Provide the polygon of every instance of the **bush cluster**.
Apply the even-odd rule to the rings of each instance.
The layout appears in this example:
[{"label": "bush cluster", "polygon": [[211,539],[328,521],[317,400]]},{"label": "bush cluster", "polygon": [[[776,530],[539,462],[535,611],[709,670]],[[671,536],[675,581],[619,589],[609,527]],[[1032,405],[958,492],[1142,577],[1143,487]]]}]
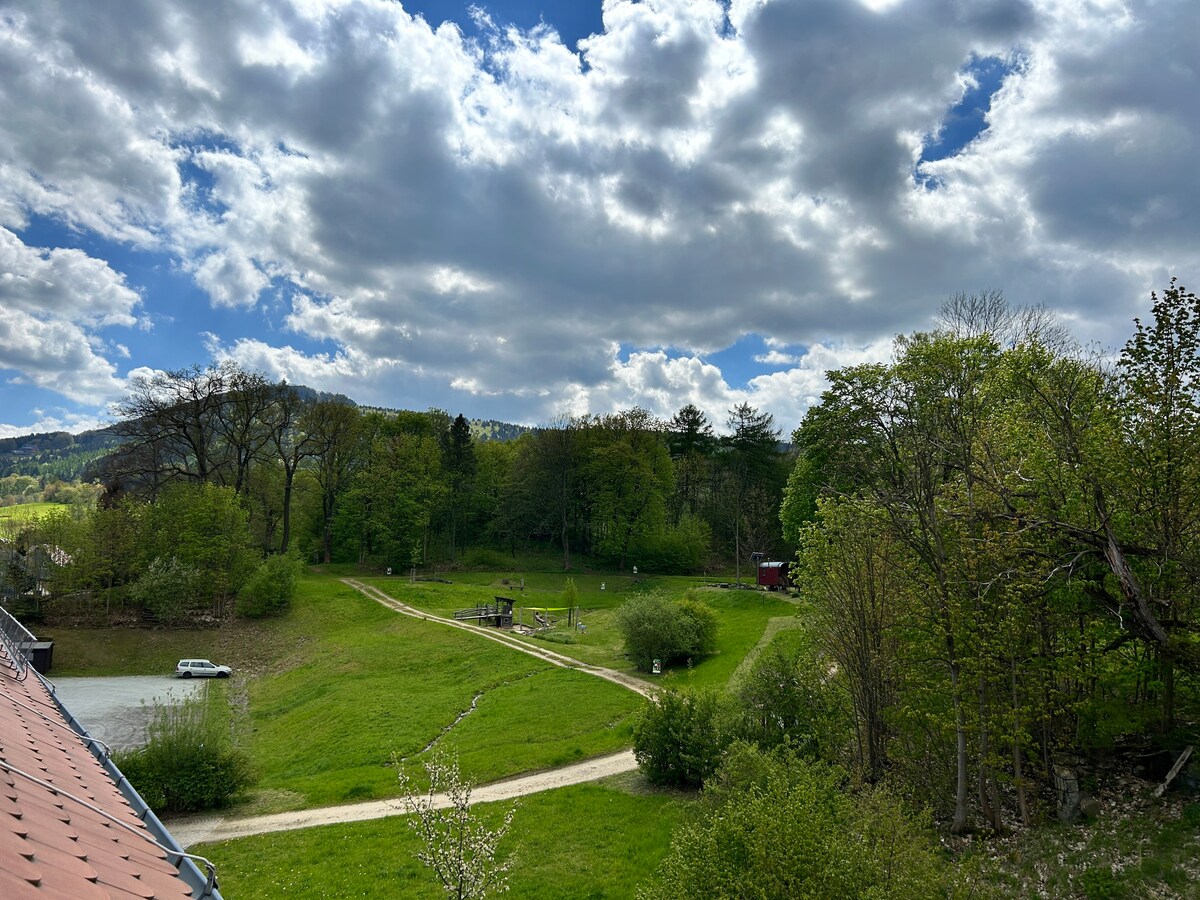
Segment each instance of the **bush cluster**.
[{"label": "bush cluster", "polygon": [[713,692],[682,693],[672,690],[661,694],[657,701],[646,707],[635,727],[634,750],[641,771],[652,784],[690,788],[698,788],[716,771],[730,739],[731,729],[719,695]]},{"label": "bush cluster", "polygon": [[719,620],[715,610],[690,594],[677,601],[670,601],[656,593],[630,599],[618,611],[615,619],[624,639],[626,653],[639,671],[651,671],[655,658],[667,665],[710,655],[715,651]]},{"label": "bush cluster", "polygon": [[738,744],[729,749],[727,761],[706,791],[707,812],[697,821],[679,828],[656,878],[638,891],[638,898],[680,898],[745,897],[774,898],[941,898],[957,895],[950,866],[939,856],[929,816],[911,816],[893,795],[879,788],[853,794],[845,790],[846,773],[824,764],[806,761],[785,749],[766,755],[752,745]]},{"label": "bush cluster", "polygon": [[280,554],[268,558],[253,572],[242,586],[237,595],[237,614],[250,618],[260,618],[281,613],[287,610],[295,593],[296,581],[302,569],[302,562],[292,554]]},{"label": "bush cluster", "polygon": [[234,748],[218,722],[210,718],[203,702],[193,699],[177,705],[157,706],[149,728],[149,740],[143,748],[114,755],[114,761],[149,806],[157,812],[189,812],[225,807],[243,789],[252,782],[246,756]]}]

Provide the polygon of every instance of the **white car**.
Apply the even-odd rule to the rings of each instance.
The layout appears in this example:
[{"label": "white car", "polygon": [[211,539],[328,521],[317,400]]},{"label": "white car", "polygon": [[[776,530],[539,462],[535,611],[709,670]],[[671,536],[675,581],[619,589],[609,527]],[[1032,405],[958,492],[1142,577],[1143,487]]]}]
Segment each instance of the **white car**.
[{"label": "white car", "polygon": [[181,659],[174,670],[177,677],[189,678],[194,676],[199,677],[213,677],[223,678],[231,676],[232,670],[229,666],[215,664],[206,659]]}]

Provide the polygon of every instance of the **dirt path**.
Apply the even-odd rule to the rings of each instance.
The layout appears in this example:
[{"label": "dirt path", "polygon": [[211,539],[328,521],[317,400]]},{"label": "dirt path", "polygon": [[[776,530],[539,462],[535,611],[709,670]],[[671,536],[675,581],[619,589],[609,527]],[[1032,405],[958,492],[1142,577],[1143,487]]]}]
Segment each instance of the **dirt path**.
[{"label": "dirt path", "polygon": [[[369,820],[405,814],[403,799],[392,799],[251,817],[233,818],[214,816],[175,819],[165,824],[184,849],[193,845],[259,834],[324,825]],[[400,614],[446,626],[466,630],[558,667],[573,669],[604,679],[651,699],[656,695],[655,686],[625,673],[599,666],[594,666],[547,649],[529,645],[505,633],[434,615],[404,604],[378,589],[352,578],[344,578],[343,583]],[[472,794],[472,802],[482,803],[509,799],[564,786],[582,783],[633,770],[637,767],[633,752],[628,750],[547,771],[520,776],[476,787]],[[448,805],[444,794],[433,798],[439,809]]]},{"label": "dirt path", "polygon": [[[243,818],[208,817],[192,819],[179,819],[166,823],[173,836],[185,849],[196,844],[317,826],[371,820],[406,814],[402,798]],[[472,791],[472,804],[506,800],[560,787],[588,782],[635,769],[637,765],[632,750],[628,750],[547,771],[513,778],[477,787]],[[434,803],[437,808],[445,808],[449,803],[444,795],[435,795]]]},{"label": "dirt path", "polygon": [[603,667],[591,665],[548,649],[532,646],[506,633],[435,615],[407,605],[376,588],[351,578],[343,578],[342,582],[387,607],[401,614],[450,627],[459,628],[519,651],[556,666],[573,669],[610,681],[648,698],[653,698],[656,694],[655,686],[629,674]]}]

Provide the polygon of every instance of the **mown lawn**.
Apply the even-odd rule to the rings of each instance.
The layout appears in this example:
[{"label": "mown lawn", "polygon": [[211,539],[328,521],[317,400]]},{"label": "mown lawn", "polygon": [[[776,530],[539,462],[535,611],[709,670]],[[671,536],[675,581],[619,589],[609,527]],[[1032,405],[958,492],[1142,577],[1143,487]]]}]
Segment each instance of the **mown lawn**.
[{"label": "mown lawn", "polygon": [[[555,667],[465,632],[401,616],[327,576],[307,576],[289,614],[281,619],[249,623],[239,620],[214,630],[60,629],[55,635],[55,674],[168,674],[182,656],[204,656],[233,665],[235,672],[227,687],[235,739],[248,752],[257,781],[244,811],[257,813],[395,796],[399,790],[393,758],[407,759],[414,773],[423,772],[424,749],[432,743],[459,754],[463,774],[479,783],[617,750],[630,745],[633,716],[645,701],[634,693],[603,680]],[[475,701],[476,708],[450,727]]]},{"label": "mown lawn", "polygon": [[[692,668],[669,671],[659,681],[670,686],[717,687],[725,686],[741,661],[759,640],[771,618],[792,615],[797,607],[776,594],[747,590],[731,590],[709,587],[701,579],[685,577],[573,576],[579,595],[579,605],[585,630],[571,632],[564,628],[524,638],[529,644],[545,646],[591,664],[632,672],[632,663],[625,658],[622,639],[616,624],[616,609],[629,598],[647,592],[660,592],[673,599],[693,588],[702,599],[716,609],[720,617],[717,654],[697,662]],[[520,576],[489,573],[467,573],[453,575],[454,583],[412,582],[402,577],[362,579],[403,602],[438,615],[451,616],[454,610],[494,601],[495,595],[514,598],[519,613],[521,607],[561,607],[566,575],[541,573],[525,576],[524,590],[520,589]],[[532,612],[525,611],[524,621],[533,622]]]},{"label": "mown lawn", "polygon": [[[638,882],[654,871],[669,848],[671,830],[685,817],[693,800],[670,793],[631,792],[621,786],[638,776],[624,776],[619,779],[564,788],[521,798],[512,828],[501,847],[501,857],[511,859],[510,896],[535,900],[558,898],[633,898]],[[198,846],[191,849],[217,864],[222,894],[244,900],[283,898],[376,898],[384,900],[443,896],[434,875],[415,858],[420,843],[402,816],[383,820],[278,833]],[[475,807],[495,821],[509,807],[505,802]]]},{"label": "mown lawn", "polygon": [[395,796],[399,791],[393,759],[404,760],[417,773],[430,745],[459,753],[463,774],[478,783],[617,750],[631,743],[632,718],[645,701],[630,691],[592,677],[555,667],[459,630],[398,615],[334,580],[309,580],[296,616],[310,621],[304,641],[267,674],[249,681],[246,744],[259,777],[258,787],[270,797],[268,808],[295,808]]}]

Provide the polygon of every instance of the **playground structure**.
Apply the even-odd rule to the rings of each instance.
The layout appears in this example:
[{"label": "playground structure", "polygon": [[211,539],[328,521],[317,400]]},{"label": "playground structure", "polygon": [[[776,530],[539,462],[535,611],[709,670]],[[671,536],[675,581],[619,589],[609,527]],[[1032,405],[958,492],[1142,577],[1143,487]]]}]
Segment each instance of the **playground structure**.
[{"label": "playground structure", "polygon": [[491,627],[504,628],[511,628],[513,624],[513,611],[514,599],[496,596],[495,603],[455,611],[454,616],[455,620],[470,621],[475,621],[479,624]]},{"label": "playground structure", "polygon": [[[506,628],[529,634],[552,629],[561,625],[564,617],[567,628],[583,630],[578,607],[517,607],[514,623],[514,599],[496,595],[495,603],[457,610],[453,614],[455,620],[471,622],[487,627]],[[532,622],[527,624],[524,620],[526,613],[532,614]]]},{"label": "playground structure", "polygon": [[[558,625],[563,613],[566,613],[566,624],[568,628],[575,628],[579,618],[579,607],[561,607],[557,608],[541,607],[521,607],[518,611],[518,618],[517,627],[538,631],[552,628]],[[524,624],[524,613],[527,611],[533,614],[534,626]]]}]

